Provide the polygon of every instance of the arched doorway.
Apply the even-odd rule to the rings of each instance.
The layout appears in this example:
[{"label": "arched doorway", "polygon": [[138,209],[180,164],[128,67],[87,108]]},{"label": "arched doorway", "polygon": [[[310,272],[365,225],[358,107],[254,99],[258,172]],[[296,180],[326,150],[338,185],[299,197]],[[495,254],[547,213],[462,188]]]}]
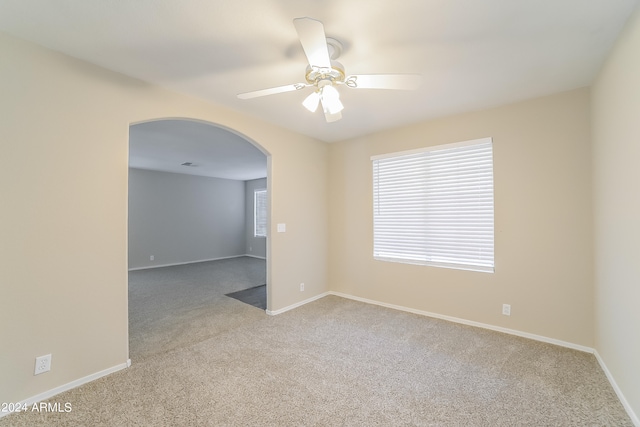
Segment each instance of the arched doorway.
[{"label": "arched doorway", "polygon": [[[160,119],[131,125],[129,136],[129,206],[128,237],[130,358],[139,359],[206,339],[230,321],[235,324],[255,315],[254,307],[248,308],[227,296],[245,290],[254,290],[253,300],[264,292],[262,316],[268,300],[268,247],[266,234],[257,229],[255,215],[263,208],[264,229],[268,229],[269,169],[268,153],[251,140],[228,128],[207,122],[187,119]],[[256,194],[266,190],[266,202],[255,206]]]}]

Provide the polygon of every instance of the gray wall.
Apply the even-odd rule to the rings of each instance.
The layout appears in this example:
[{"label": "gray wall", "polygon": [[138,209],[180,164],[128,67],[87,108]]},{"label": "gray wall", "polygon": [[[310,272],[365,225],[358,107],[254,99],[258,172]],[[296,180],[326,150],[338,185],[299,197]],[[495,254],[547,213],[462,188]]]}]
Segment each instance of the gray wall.
[{"label": "gray wall", "polygon": [[[129,222],[128,226],[129,246],[128,260],[130,269],[137,268],[238,256],[245,254],[245,182],[240,181],[144,170],[129,168]],[[155,261],[149,260],[152,254]]]},{"label": "gray wall", "polygon": [[266,238],[262,237],[254,237],[254,191],[258,189],[267,189],[267,178],[245,181],[245,200],[246,212],[245,217],[246,243],[246,254],[262,258],[266,258]]}]

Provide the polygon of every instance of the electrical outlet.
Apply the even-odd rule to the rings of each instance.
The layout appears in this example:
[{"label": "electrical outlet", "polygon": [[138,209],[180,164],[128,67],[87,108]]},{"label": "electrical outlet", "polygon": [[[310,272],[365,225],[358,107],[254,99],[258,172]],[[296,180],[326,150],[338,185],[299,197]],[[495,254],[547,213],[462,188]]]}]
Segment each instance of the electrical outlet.
[{"label": "electrical outlet", "polygon": [[502,310],[502,314],[508,316],[510,316],[511,306],[508,304],[503,304]]},{"label": "electrical outlet", "polygon": [[300,291],[303,292],[305,287],[305,284],[304,283],[300,283]]},{"label": "electrical outlet", "polygon": [[154,261],[154,257],[155,259],[154,255],[151,255],[150,257],[150,261]]},{"label": "electrical outlet", "polygon": [[35,362],[35,366],[34,375],[36,375],[41,374],[45,372],[50,371],[51,367],[51,354],[49,354],[44,356],[36,357]]}]

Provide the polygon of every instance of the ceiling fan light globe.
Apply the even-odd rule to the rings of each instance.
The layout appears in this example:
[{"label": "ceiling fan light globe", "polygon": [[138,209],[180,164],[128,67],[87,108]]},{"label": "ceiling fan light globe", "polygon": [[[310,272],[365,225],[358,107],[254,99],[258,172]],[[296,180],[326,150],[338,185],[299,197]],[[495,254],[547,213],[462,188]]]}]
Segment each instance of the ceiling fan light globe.
[{"label": "ceiling fan light globe", "polygon": [[334,99],[336,100],[331,101],[328,108],[330,114],[336,114],[340,112],[345,108],[339,99]]},{"label": "ceiling fan light globe", "polygon": [[330,85],[327,85],[322,88],[322,94],[323,98],[328,100],[331,101],[335,100],[339,100],[339,96],[340,96],[338,91],[334,86]]},{"label": "ceiling fan light globe", "polygon": [[330,85],[327,85],[321,88],[322,96],[322,102],[325,113],[334,114],[338,113],[344,109],[344,107],[339,98],[339,93],[336,88]]},{"label": "ceiling fan light globe", "polygon": [[344,108],[343,104],[338,100],[328,100],[323,98],[322,101],[323,110],[326,116],[327,115],[334,115],[340,113]]},{"label": "ceiling fan light globe", "polygon": [[343,117],[342,116],[340,112],[333,114],[325,114],[325,119],[327,123],[331,123],[339,120]]},{"label": "ceiling fan light globe", "polygon": [[306,109],[313,113],[314,112],[316,111],[320,101],[320,94],[317,92],[313,92],[308,96],[306,97],[302,104]]}]

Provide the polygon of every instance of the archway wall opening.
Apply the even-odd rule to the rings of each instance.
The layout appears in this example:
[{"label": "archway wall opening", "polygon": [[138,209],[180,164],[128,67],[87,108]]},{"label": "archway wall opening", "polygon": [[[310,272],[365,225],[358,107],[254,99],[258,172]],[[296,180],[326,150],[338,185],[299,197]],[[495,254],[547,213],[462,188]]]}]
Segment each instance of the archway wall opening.
[{"label": "archway wall opening", "polygon": [[[238,257],[246,255],[266,259],[266,230],[260,227],[257,238],[254,228],[254,191],[267,188],[267,156],[250,141],[228,129],[204,121],[179,119],[162,119],[131,125],[129,134],[128,257],[128,269],[134,270]],[[261,224],[265,215],[259,209]]]},{"label": "archway wall opening", "polygon": [[[202,102],[205,112],[188,104],[184,112],[167,112],[139,118],[129,123],[134,124],[158,120],[176,119],[201,121],[228,130],[250,142],[267,156],[268,231],[267,246],[267,282],[269,286],[267,306],[270,311],[276,311],[328,291],[327,276],[328,225],[328,196],[327,192],[328,148],[325,143],[277,127],[250,117]],[[277,232],[277,224],[285,224],[286,232]],[[300,292],[299,283],[305,283],[305,292]],[[173,110],[177,106],[170,102],[169,109]],[[154,103],[152,107],[156,109],[159,105]]]},{"label": "archway wall opening", "polygon": [[[196,121],[224,129],[237,135],[251,143],[265,155],[267,160],[268,228],[267,249],[267,281],[269,288],[267,307],[271,311],[277,311],[328,291],[327,269],[328,233],[328,144],[280,128],[232,111],[202,103],[207,115],[199,109],[188,108],[186,114],[168,113],[144,117],[131,121],[131,125],[160,120],[185,120]],[[284,224],[286,232],[278,232],[277,224]],[[306,283],[304,292],[300,291],[300,283]],[[176,107],[172,102],[170,107]]]}]

